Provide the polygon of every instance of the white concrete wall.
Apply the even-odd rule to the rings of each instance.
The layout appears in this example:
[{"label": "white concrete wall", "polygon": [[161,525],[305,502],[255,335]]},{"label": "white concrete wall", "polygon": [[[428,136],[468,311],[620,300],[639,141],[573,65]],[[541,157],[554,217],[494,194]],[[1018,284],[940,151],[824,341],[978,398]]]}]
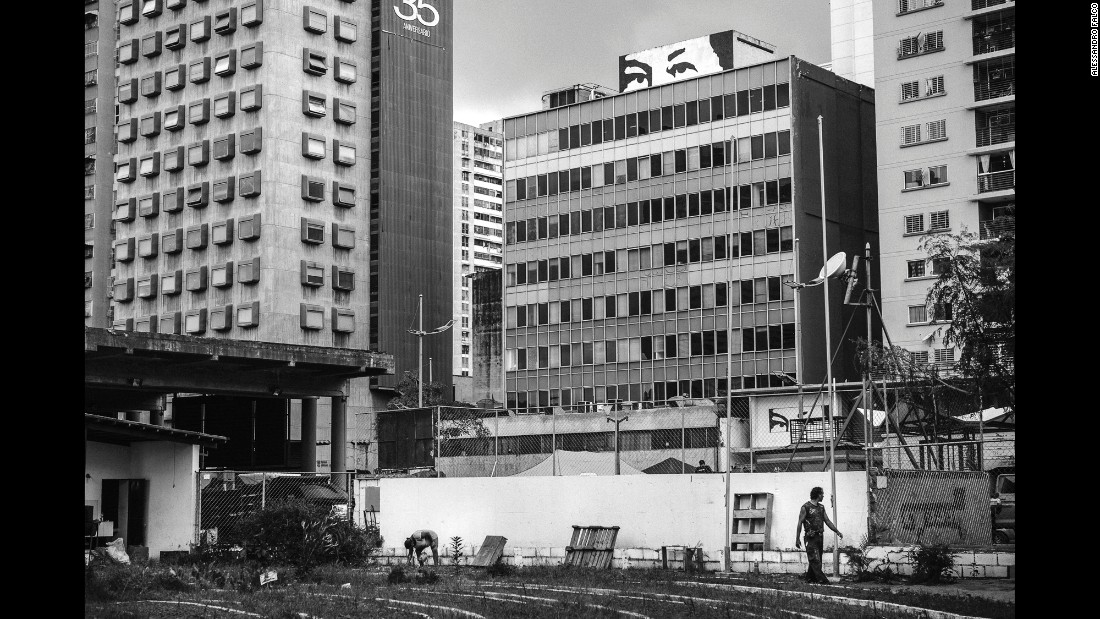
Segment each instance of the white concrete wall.
[{"label": "white concrete wall", "polygon": [[149,479],[146,542],[150,558],[158,558],[161,551],[176,550],[187,550],[193,538],[195,521],[196,473],[198,469],[198,445],[150,441],[135,443],[131,446],[131,478]]},{"label": "white concrete wall", "polygon": [[[424,528],[438,532],[442,546],[457,534],[468,544],[480,545],[487,534],[508,537],[508,547],[564,547],[570,543],[573,525],[620,526],[616,548],[658,548],[663,545],[699,545],[708,550],[723,548],[724,475],[714,474],[579,477],[380,479],[380,493],[385,514],[379,523],[386,547],[398,547],[412,531]],[[763,473],[731,475],[731,493],[766,492],[774,493],[770,549],[793,548],[797,514],[813,486],[829,487],[829,473]],[[866,529],[867,502],[864,472],[837,472],[838,526],[848,542],[858,544]]]}]

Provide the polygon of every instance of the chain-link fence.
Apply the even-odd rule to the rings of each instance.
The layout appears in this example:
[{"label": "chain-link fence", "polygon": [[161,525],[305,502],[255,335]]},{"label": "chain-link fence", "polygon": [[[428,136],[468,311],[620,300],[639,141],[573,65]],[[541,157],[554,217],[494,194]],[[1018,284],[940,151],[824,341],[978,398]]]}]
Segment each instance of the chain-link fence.
[{"label": "chain-link fence", "polygon": [[[955,545],[988,544],[1009,521],[1014,530],[1014,479],[998,483],[998,474],[1015,473],[1015,422],[1012,407],[988,407],[965,383],[938,380],[929,384],[871,382],[841,384],[830,390],[824,385],[748,390],[732,393],[728,416],[725,398],[683,398],[660,402],[613,402],[517,409],[434,407],[376,412],[377,473],[451,477],[722,473],[835,471],[866,471],[872,501],[867,536],[872,543],[947,543]],[[990,511],[997,483],[1011,484],[1011,520]]]},{"label": "chain-link fence", "polygon": [[352,519],[355,512],[354,473],[303,473],[236,471],[199,471],[197,488],[195,544],[234,544],[238,526],[245,518],[262,510],[289,501],[298,501],[317,506],[340,518]]}]

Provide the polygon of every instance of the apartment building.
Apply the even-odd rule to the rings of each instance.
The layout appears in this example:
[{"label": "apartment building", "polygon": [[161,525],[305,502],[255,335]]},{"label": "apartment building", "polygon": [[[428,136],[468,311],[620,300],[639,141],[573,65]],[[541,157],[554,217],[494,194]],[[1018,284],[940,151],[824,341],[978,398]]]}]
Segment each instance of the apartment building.
[{"label": "apartment building", "polygon": [[85,201],[84,225],[85,247],[85,326],[108,327],[112,322],[109,295],[112,270],[112,230],[113,182],[115,142],[113,135],[116,115],[115,89],[117,22],[115,15],[115,3],[111,1],[86,0],[85,5],[84,81],[85,93],[84,123],[85,165],[84,197]]},{"label": "apartment building", "polygon": [[[396,375],[353,382],[347,409],[355,413],[383,407],[403,370],[417,370],[417,339],[406,332],[420,293],[425,296],[425,324],[445,323],[451,316],[451,114],[451,2],[320,0],[292,3],[269,0],[119,0],[116,190],[111,212],[115,227],[114,329],[382,351],[395,355]],[[428,337],[424,355],[435,357],[439,376],[450,380],[451,339]],[[316,401],[293,402],[308,427],[316,413]],[[318,452],[322,469],[330,463]]]},{"label": "apartment building", "polygon": [[927,291],[944,266],[928,260],[918,243],[925,233],[970,231],[982,238],[992,238],[1015,228],[1005,216],[1014,215],[1015,81],[1015,2],[1010,0],[896,0],[874,3],[876,122],[878,161],[879,215],[883,247],[881,264],[883,321],[893,343],[912,351],[916,361],[952,365],[957,353],[935,333],[951,315],[934,316],[925,302]]},{"label": "apartment building", "polygon": [[[629,91],[588,100],[557,96],[558,106],[505,119],[504,388],[509,409],[583,409],[591,403],[625,400],[644,407],[676,397],[719,397],[726,391],[825,380],[824,301],[820,287],[796,293],[787,283],[812,279],[823,264],[817,116],[824,120],[828,251],[862,255],[866,242],[877,252],[873,91],[790,55],[736,67],[720,55],[709,75],[686,74],[661,85],[634,88],[634,79],[621,79]],[[853,309],[842,304],[843,289],[831,287],[832,340],[840,347],[833,370],[836,379],[856,378],[850,341],[839,336]],[[704,61],[720,47],[712,44],[663,46],[653,58],[663,59],[672,48],[698,48]],[[638,80],[665,70],[648,63]]]},{"label": "apartment building", "polygon": [[500,269],[502,264],[503,240],[503,136],[496,131],[455,121],[454,126],[454,221],[453,230],[454,326],[452,330],[453,350],[453,372],[455,376],[471,376],[473,369],[471,358],[472,301],[471,277],[474,272]]}]

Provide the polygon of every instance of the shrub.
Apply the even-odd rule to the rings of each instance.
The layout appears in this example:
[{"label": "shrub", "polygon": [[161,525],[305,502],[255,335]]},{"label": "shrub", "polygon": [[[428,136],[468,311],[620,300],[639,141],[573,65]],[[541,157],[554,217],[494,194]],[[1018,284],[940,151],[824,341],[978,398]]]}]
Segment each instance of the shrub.
[{"label": "shrub", "polygon": [[439,581],[439,577],[434,570],[431,571],[421,571],[416,574],[416,584],[434,584]]},{"label": "shrub", "polygon": [[390,585],[406,583],[410,580],[403,566],[397,565],[392,568],[387,578],[387,581]]},{"label": "shrub", "polygon": [[516,569],[514,566],[498,561],[487,568],[487,574],[491,577],[507,577],[515,575]]},{"label": "shrub", "polygon": [[865,582],[873,579],[874,575],[869,566],[875,561],[865,555],[866,544],[865,541],[859,547],[847,546],[839,550],[848,558],[848,564],[852,570],[852,575],[856,582]]},{"label": "shrub", "polygon": [[913,564],[913,582],[935,584],[952,581],[951,572],[954,565],[956,553],[952,552],[947,544],[931,544],[929,545],[920,545],[908,551],[907,556]]},{"label": "shrub", "polygon": [[244,548],[247,555],[265,564],[287,564],[295,566],[302,576],[321,563],[361,565],[367,562],[382,542],[376,528],[368,530],[331,514],[323,507],[297,500],[289,500],[270,504],[265,509],[248,514],[224,532],[218,544],[209,550],[212,558],[223,558],[227,547],[239,546]]}]

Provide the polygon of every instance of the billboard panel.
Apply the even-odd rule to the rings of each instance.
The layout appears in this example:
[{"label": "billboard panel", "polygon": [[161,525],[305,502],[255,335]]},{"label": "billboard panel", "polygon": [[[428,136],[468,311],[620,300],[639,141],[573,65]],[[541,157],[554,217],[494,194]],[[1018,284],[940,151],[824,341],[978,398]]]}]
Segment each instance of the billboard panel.
[{"label": "billboard panel", "polygon": [[661,85],[684,79],[689,79],[734,68],[733,51],[734,31],[729,30],[702,37],[631,53],[619,57],[619,91],[626,92]]}]

